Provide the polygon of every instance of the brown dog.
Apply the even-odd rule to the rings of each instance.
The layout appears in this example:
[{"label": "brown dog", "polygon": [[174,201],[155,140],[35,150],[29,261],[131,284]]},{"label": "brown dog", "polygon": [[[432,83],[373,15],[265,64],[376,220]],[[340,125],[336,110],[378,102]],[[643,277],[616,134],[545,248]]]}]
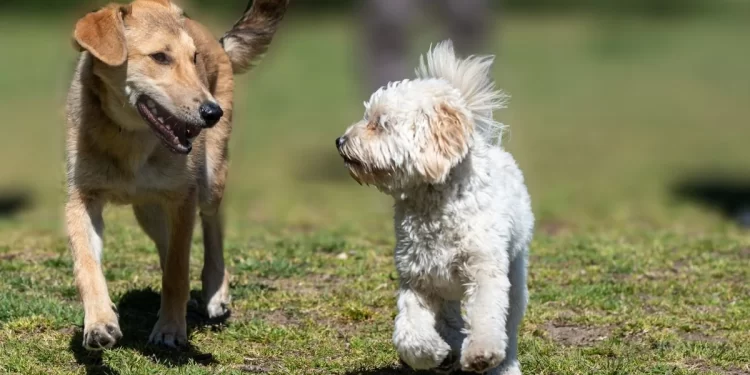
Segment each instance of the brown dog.
[{"label": "brown dog", "polygon": [[150,336],[150,342],[172,346],[187,344],[186,307],[189,296],[189,255],[196,210],[200,210],[204,241],[205,262],[202,273],[203,295],[210,318],[227,315],[230,298],[223,256],[222,226],[219,207],[222,199],[227,173],[227,156],[232,114],[233,74],[244,72],[265,52],[288,5],[288,0],[255,0],[242,17],[219,42],[203,26],[185,16],[182,11],[168,0],[137,0],[128,5],[112,5],[88,14],[77,22],[73,38],[82,52],[68,97],[67,167],[68,199],[66,206],[66,224],[73,256],[75,280],[85,309],[83,346],[90,350],[112,347],[122,335],[101,267],[103,221],[102,210],[106,203],[131,204],[138,222],[158,248],[163,276],[159,318]]}]

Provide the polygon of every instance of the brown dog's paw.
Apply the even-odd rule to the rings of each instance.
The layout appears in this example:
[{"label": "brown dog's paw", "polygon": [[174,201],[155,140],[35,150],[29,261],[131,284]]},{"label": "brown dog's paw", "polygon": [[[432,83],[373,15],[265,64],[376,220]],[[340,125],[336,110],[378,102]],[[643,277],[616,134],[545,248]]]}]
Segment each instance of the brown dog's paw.
[{"label": "brown dog's paw", "polygon": [[112,348],[123,336],[119,326],[116,322],[112,322],[108,323],[96,323],[84,328],[83,345],[87,350],[95,351]]},{"label": "brown dog's paw", "polygon": [[165,320],[159,319],[154,327],[149,339],[149,343],[170,348],[176,348],[186,346],[188,341],[187,338],[186,322],[170,322]]}]

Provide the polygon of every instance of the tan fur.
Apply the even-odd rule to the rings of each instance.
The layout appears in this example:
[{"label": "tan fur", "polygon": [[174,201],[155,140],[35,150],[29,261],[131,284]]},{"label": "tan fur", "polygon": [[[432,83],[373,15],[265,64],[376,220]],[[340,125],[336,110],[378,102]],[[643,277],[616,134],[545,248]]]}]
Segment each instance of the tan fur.
[{"label": "tan fur", "polygon": [[127,55],[127,50],[124,32],[123,16],[130,12],[130,8],[113,4],[98,11],[90,13],[78,21],[75,27],[74,36],[75,41],[78,45],[79,50],[87,50],[103,62],[109,65],[114,66],[122,65],[126,61]]},{"label": "tan fur", "polygon": [[[108,203],[131,204],[140,225],[157,246],[163,275],[160,316],[151,336],[151,341],[172,346],[186,343],[186,305],[189,295],[189,256],[196,209],[200,211],[204,240],[203,294],[210,318],[222,315],[230,301],[229,276],[224,267],[222,229],[220,207],[227,176],[228,142],[231,131],[233,85],[233,64],[219,42],[200,24],[183,16],[181,10],[166,0],[137,0],[127,6],[110,5],[79,20],[74,31],[75,42],[83,49],[68,96],[67,113],[68,126],[67,139],[68,201],[66,205],[66,224],[73,257],[76,283],[84,305],[84,346],[92,350],[112,347],[122,335],[108,292],[100,261],[103,229],[102,209]],[[134,89],[146,92],[178,118],[188,120],[198,117],[198,107],[202,101],[214,100],[225,112],[220,121],[210,129],[204,129],[192,144],[192,150],[188,155],[175,154],[163,145],[136,110],[128,93]],[[150,55],[165,50],[173,59],[169,66],[156,64]],[[197,51],[197,63],[192,62]]]},{"label": "tan fur", "polygon": [[469,144],[470,134],[472,130],[470,123],[465,119],[464,115],[457,111],[447,104],[442,104],[436,109],[437,119],[432,122],[431,127],[433,141],[430,146],[435,148],[430,150],[433,156],[424,166],[424,173],[426,178],[431,181],[437,182],[443,179],[454,165],[465,156],[469,148]]}]

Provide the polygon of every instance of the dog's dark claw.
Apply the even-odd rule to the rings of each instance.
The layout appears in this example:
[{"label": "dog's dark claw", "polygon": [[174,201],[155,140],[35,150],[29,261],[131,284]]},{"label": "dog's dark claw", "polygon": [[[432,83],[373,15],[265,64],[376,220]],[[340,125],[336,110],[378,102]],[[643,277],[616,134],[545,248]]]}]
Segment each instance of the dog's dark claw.
[{"label": "dog's dark claw", "polygon": [[451,352],[435,370],[436,372],[444,374],[448,374],[454,372],[458,367],[458,359]]}]

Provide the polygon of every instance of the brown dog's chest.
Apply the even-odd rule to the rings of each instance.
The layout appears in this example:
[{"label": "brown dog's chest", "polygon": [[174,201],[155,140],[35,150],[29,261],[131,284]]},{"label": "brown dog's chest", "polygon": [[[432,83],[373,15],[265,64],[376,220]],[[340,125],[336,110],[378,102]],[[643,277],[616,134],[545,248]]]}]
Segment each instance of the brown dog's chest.
[{"label": "brown dog's chest", "polygon": [[143,154],[137,155],[131,155],[127,158],[115,158],[89,153],[79,153],[75,159],[71,161],[71,173],[77,175],[77,185],[106,201],[117,204],[129,204],[172,201],[181,199],[197,182],[197,178],[200,172],[202,163],[197,163],[203,150],[199,147],[187,156],[173,154],[165,149],[161,144],[155,144],[154,148]]},{"label": "brown dog's chest", "polygon": [[100,191],[100,195],[107,200],[116,204],[129,204],[171,201],[186,193],[190,187],[195,184],[190,172],[184,169],[172,169],[159,165],[144,165],[136,174],[129,178],[124,176],[105,187]]}]

